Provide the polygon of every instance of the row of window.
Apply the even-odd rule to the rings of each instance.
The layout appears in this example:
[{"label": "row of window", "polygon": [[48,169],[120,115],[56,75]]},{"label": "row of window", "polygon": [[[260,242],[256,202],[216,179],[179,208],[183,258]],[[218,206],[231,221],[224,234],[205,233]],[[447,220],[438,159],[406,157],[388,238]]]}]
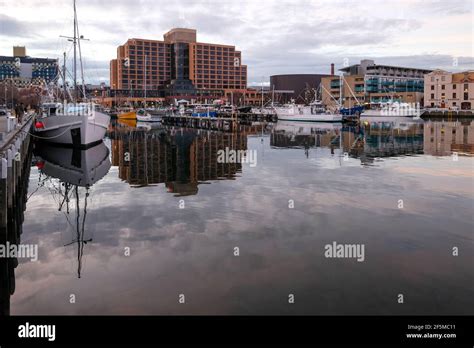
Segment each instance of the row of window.
[{"label": "row of window", "polygon": [[[468,93],[466,92],[464,93],[463,94],[463,100],[467,100],[469,99],[468,97]],[[457,94],[456,93],[452,93],[452,97],[453,99],[457,98]],[[445,93],[441,93],[441,99],[444,99],[445,97]],[[433,92],[431,95],[431,99],[435,99],[435,95]]]},{"label": "row of window", "polygon": [[[464,84],[464,91],[467,91],[469,87],[469,85],[468,84]],[[446,89],[446,85],[442,84],[444,85],[441,85],[441,90],[445,90]],[[452,89],[456,89],[457,87],[457,85],[456,84],[452,84]],[[431,90],[435,90],[435,85],[431,85]]]},{"label": "row of window", "polygon": [[212,51],[221,52],[219,51],[226,52],[233,52],[236,50],[232,47],[225,47],[209,45],[203,45],[197,44],[196,47],[198,52],[201,51],[205,50],[206,51]]}]

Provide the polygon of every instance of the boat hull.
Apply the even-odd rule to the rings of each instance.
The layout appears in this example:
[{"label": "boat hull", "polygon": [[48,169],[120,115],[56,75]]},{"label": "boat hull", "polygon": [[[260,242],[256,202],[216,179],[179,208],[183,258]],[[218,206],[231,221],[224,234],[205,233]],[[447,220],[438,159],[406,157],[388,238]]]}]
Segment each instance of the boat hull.
[{"label": "boat hull", "polygon": [[335,114],[327,112],[318,112],[317,108],[310,106],[290,105],[285,107],[279,108],[275,108],[275,110],[278,120],[290,121],[309,122],[342,122],[342,114]]},{"label": "boat hull", "polygon": [[100,142],[104,138],[110,122],[110,115],[95,111],[92,116],[86,115],[56,115],[37,119],[43,124],[43,128],[35,128],[35,132],[39,139],[49,142],[67,146],[80,147],[90,147]]},{"label": "boat hull", "polygon": [[342,122],[342,116],[340,115],[325,114],[321,115],[281,115],[277,114],[278,120],[286,121],[307,122]]}]

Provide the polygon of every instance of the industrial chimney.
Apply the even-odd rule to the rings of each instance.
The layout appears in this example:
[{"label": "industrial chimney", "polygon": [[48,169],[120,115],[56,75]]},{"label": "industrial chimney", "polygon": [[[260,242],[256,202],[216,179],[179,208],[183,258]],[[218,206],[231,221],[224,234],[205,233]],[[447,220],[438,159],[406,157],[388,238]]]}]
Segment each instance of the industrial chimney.
[{"label": "industrial chimney", "polygon": [[334,63],[331,63],[331,75],[334,75]]}]

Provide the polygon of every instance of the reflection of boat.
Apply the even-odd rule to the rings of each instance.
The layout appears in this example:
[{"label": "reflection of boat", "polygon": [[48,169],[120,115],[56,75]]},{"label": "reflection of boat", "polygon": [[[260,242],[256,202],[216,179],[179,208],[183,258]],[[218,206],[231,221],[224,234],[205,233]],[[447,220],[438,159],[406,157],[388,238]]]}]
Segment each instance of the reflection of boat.
[{"label": "reflection of boat", "polygon": [[37,165],[43,174],[60,180],[66,183],[83,187],[91,186],[96,182],[106,175],[111,165],[109,158],[109,151],[107,147],[103,142],[86,150],[57,147],[42,142],[36,144],[34,151],[37,161]]},{"label": "reflection of boat", "polygon": [[293,104],[295,103],[290,104],[280,107],[274,107],[275,111],[279,120],[295,121],[318,122],[342,122],[342,115],[328,112],[324,107],[321,102],[315,101],[308,106]]},{"label": "reflection of boat", "polygon": [[[40,186],[50,181],[50,190],[52,194],[58,196],[59,211],[63,211],[69,224],[73,229],[74,238],[71,243],[67,244],[66,246],[77,243],[77,258],[78,266],[77,273],[79,278],[81,277],[82,265],[82,259],[84,252],[84,245],[92,241],[92,238],[85,239],[85,228],[87,212],[87,206],[90,187],[105,176],[108,172],[111,166],[109,158],[109,150],[103,142],[101,143],[86,150],[74,149],[66,149],[52,146],[46,143],[38,143],[34,150],[37,166],[40,171]],[[81,194],[85,191],[83,200],[84,204],[82,209],[80,202]],[[75,210],[75,215],[74,219],[70,219],[71,210]],[[41,179],[44,174],[45,178]]]},{"label": "reflection of boat", "polygon": [[282,131],[290,133],[299,134],[304,135],[305,134],[309,135],[326,131],[339,130],[341,126],[341,123],[332,122],[328,123],[320,122],[316,123],[312,122],[302,122],[282,121],[278,120],[274,129],[276,131]]},{"label": "reflection of boat", "polygon": [[137,122],[136,128],[139,129],[145,129],[148,131],[154,129],[160,128],[161,126],[162,125],[158,122]]},{"label": "reflection of boat", "polygon": [[276,124],[271,135],[270,144],[273,148],[304,148],[306,156],[309,156],[309,149],[314,147],[323,148],[323,147],[331,149],[331,153],[333,153],[335,148],[340,148],[341,134],[342,123],[303,122],[281,121],[279,120]]}]

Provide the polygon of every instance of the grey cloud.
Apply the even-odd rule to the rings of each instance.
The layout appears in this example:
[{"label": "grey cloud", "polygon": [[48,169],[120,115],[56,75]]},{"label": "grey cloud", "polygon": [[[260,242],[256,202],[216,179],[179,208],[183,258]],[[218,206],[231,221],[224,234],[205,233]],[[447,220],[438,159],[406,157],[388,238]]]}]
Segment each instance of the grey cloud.
[{"label": "grey cloud", "polygon": [[0,36],[9,37],[28,37],[32,36],[33,32],[27,27],[26,23],[12,17],[0,13]]}]

